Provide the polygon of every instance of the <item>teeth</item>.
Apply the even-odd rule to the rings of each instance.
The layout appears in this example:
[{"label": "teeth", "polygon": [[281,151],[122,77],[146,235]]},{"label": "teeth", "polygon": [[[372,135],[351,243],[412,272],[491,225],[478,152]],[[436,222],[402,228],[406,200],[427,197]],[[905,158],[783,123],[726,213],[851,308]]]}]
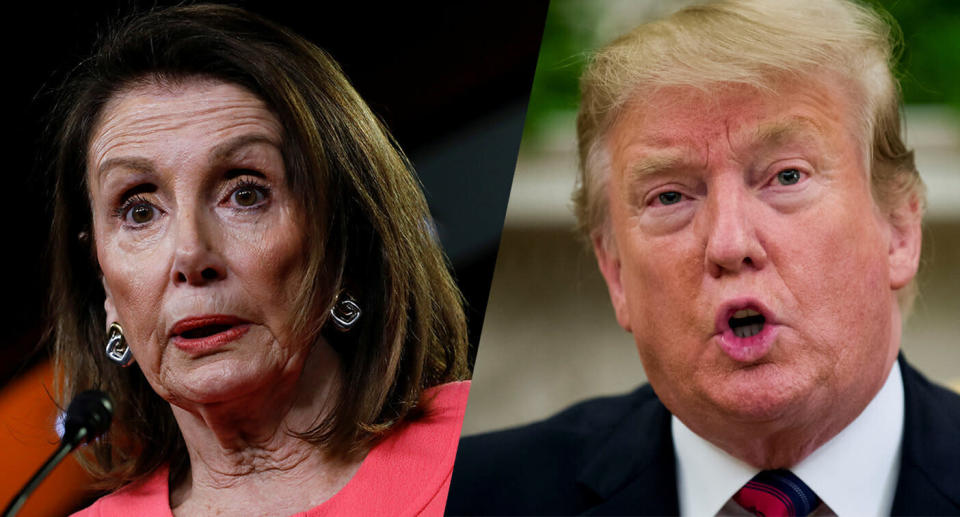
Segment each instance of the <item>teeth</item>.
[{"label": "teeth", "polygon": [[759,316],[760,314],[759,312],[752,309],[742,309],[735,312],[733,316],[735,318],[743,318],[753,316]]},{"label": "teeth", "polygon": [[732,330],[736,337],[742,338],[751,337],[756,335],[762,330],[763,326],[762,324],[752,324],[747,326],[735,327]]}]

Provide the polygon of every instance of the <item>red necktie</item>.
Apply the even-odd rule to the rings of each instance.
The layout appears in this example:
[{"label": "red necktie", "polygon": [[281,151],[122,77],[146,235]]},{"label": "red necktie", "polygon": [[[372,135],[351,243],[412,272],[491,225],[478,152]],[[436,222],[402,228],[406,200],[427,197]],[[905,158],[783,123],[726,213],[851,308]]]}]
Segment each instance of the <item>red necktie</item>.
[{"label": "red necktie", "polygon": [[736,493],[732,499],[744,508],[758,516],[767,517],[783,517],[806,516],[810,513],[819,505],[820,501],[813,491],[787,469],[761,471]]}]

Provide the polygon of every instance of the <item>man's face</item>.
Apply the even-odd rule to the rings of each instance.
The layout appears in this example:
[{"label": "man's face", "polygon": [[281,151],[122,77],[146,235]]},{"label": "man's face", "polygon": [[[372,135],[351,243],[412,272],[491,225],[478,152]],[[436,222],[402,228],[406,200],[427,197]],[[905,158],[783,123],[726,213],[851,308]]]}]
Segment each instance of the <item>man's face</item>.
[{"label": "man's face", "polygon": [[780,83],[776,94],[745,88],[726,88],[707,93],[685,88],[666,89],[628,105],[607,136],[612,167],[608,188],[612,243],[596,238],[595,247],[620,324],[633,334],[648,377],[664,405],[701,436],[730,423],[761,424],[770,431],[842,416],[844,426],[862,410],[883,383],[899,348],[900,323],[894,290],[908,283],[915,273],[919,249],[919,221],[903,230],[872,201],[863,148],[858,142],[852,102],[840,84],[793,80]]}]

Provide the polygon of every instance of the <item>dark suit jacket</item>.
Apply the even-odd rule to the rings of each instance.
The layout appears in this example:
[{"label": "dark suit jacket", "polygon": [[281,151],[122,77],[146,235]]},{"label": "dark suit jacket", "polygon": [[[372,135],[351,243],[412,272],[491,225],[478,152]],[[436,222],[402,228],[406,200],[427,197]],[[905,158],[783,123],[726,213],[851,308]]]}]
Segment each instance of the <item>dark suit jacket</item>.
[{"label": "dark suit jacket", "polygon": [[[545,421],[523,427],[461,439],[447,506],[448,515],[674,515],[678,513],[675,461],[669,414],[648,384],[628,395],[591,400],[574,406]],[[960,396],[930,383],[900,357],[905,394],[905,420],[901,465],[893,508],[893,515],[960,515]]]}]

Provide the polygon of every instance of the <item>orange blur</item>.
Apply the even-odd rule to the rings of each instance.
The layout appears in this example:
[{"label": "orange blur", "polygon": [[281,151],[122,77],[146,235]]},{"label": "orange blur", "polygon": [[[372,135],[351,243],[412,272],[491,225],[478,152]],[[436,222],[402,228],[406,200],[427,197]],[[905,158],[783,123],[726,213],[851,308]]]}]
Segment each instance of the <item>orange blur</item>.
[{"label": "orange blur", "polygon": [[[43,362],[16,378],[0,391],[0,458],[0,508],[4,508],[54,450],[59,440],[54,428],[57,409],[52,399],[52,369],[49,362]],[[62,516],[75,511],[92,493],[87,487],[90,480],[71,454],[42,482],[19,512],[17,517]]]}]

